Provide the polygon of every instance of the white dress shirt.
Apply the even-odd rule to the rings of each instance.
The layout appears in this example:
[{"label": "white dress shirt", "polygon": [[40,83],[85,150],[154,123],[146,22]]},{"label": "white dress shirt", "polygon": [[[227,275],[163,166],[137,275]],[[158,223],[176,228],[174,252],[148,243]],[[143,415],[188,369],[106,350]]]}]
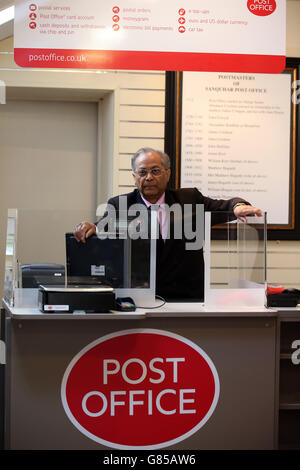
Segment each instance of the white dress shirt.
[{"label": "white dress shirt", "polygon": [[156,206],[160,206],[159,207],[157,211],[160,230],[161,235],[164,241],[166,240],[168,231],[168,223],[166,215],[165,204],[165,193],[163,193],[163,194],[155,204],[153,204],[148,201],[141,195],[142,198],[148,209],[152,205]]}]

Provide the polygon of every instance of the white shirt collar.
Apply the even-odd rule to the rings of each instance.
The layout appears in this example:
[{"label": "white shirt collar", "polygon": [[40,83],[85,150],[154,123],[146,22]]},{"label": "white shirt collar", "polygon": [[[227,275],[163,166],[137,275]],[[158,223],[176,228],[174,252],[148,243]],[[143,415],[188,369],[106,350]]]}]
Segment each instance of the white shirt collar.
[{"label": "white shirt collar", "polygon": [[[159,206],[164,204],[165,202],[165,193],[163,193],[161,197],[155,202],[155,205],[159,205]],[[151,203],[143,197],[143,196],[140,192],[141,196],[142,200],[143,200],[147,207],[149,207],[154,204]]]}]

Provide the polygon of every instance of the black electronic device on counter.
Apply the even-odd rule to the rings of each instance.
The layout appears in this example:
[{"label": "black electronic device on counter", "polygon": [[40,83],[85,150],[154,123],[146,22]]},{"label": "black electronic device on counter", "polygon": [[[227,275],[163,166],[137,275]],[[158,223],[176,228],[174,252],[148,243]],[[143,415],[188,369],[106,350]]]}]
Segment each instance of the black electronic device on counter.
[{"label": "black electronic device on counter", "polygon": [[125,288],[141,288],[145,289],[150,287],[150,247],[151,239],[139,239],[134,240],[129,237],[121,237],[119,234],[103,238],[93,235],[87,239],[85,243],[79,243],[76,239],[73,233],[65,233],[66,249],[66,277],[68,286],[75,285],[100,285],[110,286],[116,289]]},{"label": "black electronic device on counter", "polygon": [[75,311],[83,311],[86,313],[107,313],[115,308],[115,293],[113,288],[105,286],[88,286],[84,287],[80,286],[65,287],[59,286],[44,286],[42,285],[39,287],[38,298],[39,309],[44,313],[49,313],[53,312],[58,313],[72,313]]},{"label": "black electronic device on counter", "polygon": [[115,305],[115,309],[118,311],[129,312],[137,310],[134,302],[133,299],[129,297],[124,297],[126,298],[116,298]]},{"label": "black electronic device on counter", "polygon": [[267,296],[267,307],[296,307],[300,302],[300,290],[296,289],[285,289],[278,293],[269,293]]},{"label": "black electronic device on counter", "polygon": [[36,288],[40,285],[50,285],[54,286],[61,285],[65,285],[65,269],[64,265],[52,263],[31,263],[33,264],[22,265],[21,269],[22,273],[22,288]]},{"label": "black electronic device on counter", "polygon": [[78,243],[73,233],[65,233],[66,247],[66,265],[67,285],[90,285],[99,286],[103,285],[115,288],[123,287],[124,279],[124,239],[117,238],[113,239],[108,238],[103,240],[94,235],[88,238],[85,243]]}]

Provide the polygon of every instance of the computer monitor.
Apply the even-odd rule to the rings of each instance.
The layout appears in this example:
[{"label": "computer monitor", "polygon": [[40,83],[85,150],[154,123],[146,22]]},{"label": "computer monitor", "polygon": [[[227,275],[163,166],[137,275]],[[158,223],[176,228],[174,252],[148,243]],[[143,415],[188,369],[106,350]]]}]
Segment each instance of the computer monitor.
[{"label": "computer monitor", "polygon": [[99,239],[95,234],[87,239],[85,243],[79,243],[75,238],[74,233],[66,233],[66,260],[67,286],[76,285],[106,285],[114,288],[123,287],[125,275],[124,270],[125,265],[124,260],[124,251],[125,247],[124,240],[120,239]]},{"label": "computer monitor", "polygon": [[113,287],[117,297],[131,297],[134,301],[137,307],[144,307],[155,306],[155,296],[156,240],[149,238],[145,239],[141,238],[133,239],[124,236],[124,234],[109,234],[109,233],[94,235],[88,238],[85,243],[78,242],[73,233],[66,233],[65,237],[66,241],[66,282],[67,286],[100,285]]}]

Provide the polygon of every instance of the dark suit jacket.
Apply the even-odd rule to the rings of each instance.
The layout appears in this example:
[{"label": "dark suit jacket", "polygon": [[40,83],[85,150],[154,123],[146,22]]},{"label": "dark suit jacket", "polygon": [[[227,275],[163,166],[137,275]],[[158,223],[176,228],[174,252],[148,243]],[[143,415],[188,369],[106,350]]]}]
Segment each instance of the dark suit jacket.
[{"label": "dark suit jacket", "polygon": [[[186,242],[191,240],[181,239],[175,239],[172,235],[172,226],[170,232],[170,238],[165,241],[165,243],[161,240],[157,242],[156,279],[156,294],[162,296],[167,300],[188,299],[197,299],[203,302],[204,292],[204,271],[203,250],[186,250]],[[227,200],[216,200],[204,196],[195,188],[186,188],[177,190],[167,189],[165,193],[165,203],[170,206],[178,202],[182,206],[185,204],[191,204],[193,208],[193,216],[195,216],[196,204],[204,204],[204,211],[232,212],[234,205],[240,202],[249,203],[240,198],[235,198]],[[127,204],[128,208],[132,205],[137,203],[144,204],[139,192],[136,188],[135,190],[122,196],[127,198]],[[118,211],[119,207],[119,196],[109,199],[108,204],[112,204]],[[170,225],[172,225],[172,218],[170,218]]]}]

